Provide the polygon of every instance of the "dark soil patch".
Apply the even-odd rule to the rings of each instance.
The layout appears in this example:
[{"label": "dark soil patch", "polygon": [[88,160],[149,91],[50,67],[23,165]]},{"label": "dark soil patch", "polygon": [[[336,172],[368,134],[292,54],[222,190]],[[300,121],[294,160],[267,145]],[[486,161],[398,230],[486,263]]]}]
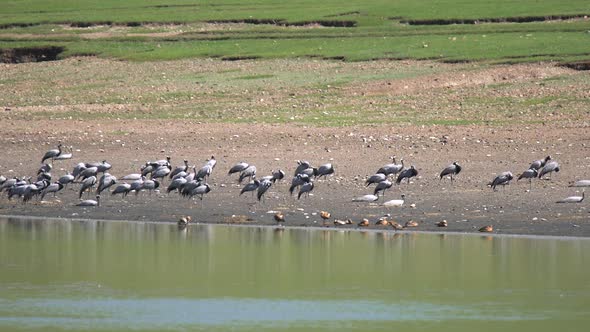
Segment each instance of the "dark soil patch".
[{"label": "dark soil patch", "polygon": [[[588,14],[579,14],[577,15],[560,15],[538,16],[501,17],[497,18],[480,18],[476,19],[472,18],[464,19],[439,19],[417,20],[402,20],[399,22],[411,25],[440,25],[463,24],[495,23],[525,23],[534,22],[551,21],[588,18]],[[389,18],[393,20],[397,18]]]},{"label": "dark soil patch", "polygon": [[354,27],[357,25],[356,21],[346,20],[315,20],[311,21],[289,22],[283,19],[230,19],[226,20],[215,20],[207,21],[207,23],[216,24],[238,23],[243,24],[253,24],[257,25],[266,24],[282,26],[299,26],[318,25],[326,27]]},{"label": "dark soil patch", "polygon": [[57,60],[59,55],[63,52],[65,48],[60,46],[47,46],[45,47],[36,47],[18,48],[4,49],[0,50],[0,62],[5,63],[23,63],[30,62],[53,61]]},{"label": "dark soil patch", "polygon": [[581,71],[585,71],[590,70],[590,61],[578,61],[574,62],[570,62],[561,64],[561,66],[563,66],[572,69]]}]

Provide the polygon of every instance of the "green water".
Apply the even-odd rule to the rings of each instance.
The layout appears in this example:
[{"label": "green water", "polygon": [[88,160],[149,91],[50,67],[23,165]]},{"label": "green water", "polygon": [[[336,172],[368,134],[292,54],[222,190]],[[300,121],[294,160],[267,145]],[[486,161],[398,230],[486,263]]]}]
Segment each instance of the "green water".
[{"label": "green water", "polygon": [[405,331],[585,331],[590,327],[590,241],[582,239],[552,239],[424,234],[335,231],[194,225],[183,231],[171,224],[0,219],[0,331],[30,330],[107,331],[133,330],[216,331],[348,331],[396,330]]}]

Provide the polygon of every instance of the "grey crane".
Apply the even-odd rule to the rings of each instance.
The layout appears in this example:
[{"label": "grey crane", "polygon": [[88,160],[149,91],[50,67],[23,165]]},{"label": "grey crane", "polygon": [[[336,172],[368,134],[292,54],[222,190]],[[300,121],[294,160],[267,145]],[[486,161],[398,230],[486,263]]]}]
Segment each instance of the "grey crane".
[{"label": "grey crane", "polygon": [[583,201],[585,197],[585,191],[582,191],[582,195],[580,196],[570,196],[564,199],[557,201],[557,203],[579,203]]},{"label": "grey crane", "polygon": [[284,171],[279,169],[275,171],[272,171],[272,177],[273,177],[271,181],[274,183],[277,181],[278,181],[282,180],[285,176],[286,175]]},{"label": "grey crane", "polygon": [[439,182],[444,177],[448,175],[450,176],[451,182],[452,183],[454,179],[453,180],[453,175],[457,175],[461,172],[462,168],[456,161],[454,162],[443,169],[440,174],[440,177]]},{"label": "grey crane", "polygon": [[46,194],[51,193],[53,193],[54,198],[55,197],[57,192],[63,189],[64,187],[64,185],[63,184],[59,182],[56,182],[51,184],[42,190],[40,198],[40,200],[43,200]]},{"label": "grey crane", "polygon": [[297,174],[297,175],[293,177],[290,188],[289,189],[290,194],[292,195],[295,189],[300,186],[311,181],[311,177],[305,174]]},{"label": "grey crane", "polygon": [[185,172],[185,173],[188,172],[189,168],[188,164],[188,160],[185,159],[183,162],[184,162],[184,165],[178,166],[169,174],[170,179],[174,179],[175,176],[180,173]]},{"label": "grey crane", "polygon": [[[23,198],[23,202],[25,203],[32,199],[35,195],[39,194],[46,186],[45,184],[33,183],[35,184],[26,185],[25,188],[24,192],[22,196]],[[42,183],[44,182],[43,180]]]},{"label": "grey crane", "polygon": [[207,164],[205,165],[199,169],[199,171],[195,174],[196,180],[203,180],[211,175],[213,169],[211,165]]},{"label": "grey crane", "polygon": [[335,170],[332,164],[331,163],[327,163],[318,167],[314,175],[315,175],[319,178],[318,179],[324,176],[324,177],[328,175],[334,174]]},{"label": "grey crane", "polygon": [[376,184],[383,181],[387,180],[387,176],[385,174],[381,173],[377,173],[369,177],[365,182],[367,187],[371,185],[372,184]]},{"label": "grey crane", "polygon": [[393,163],[384,165],[384,166],[379,169],[376,173],[380,173],[386,175],[386,176],[390,175],[394,175],[398,173],[403,170],[404,166],[404,164],[403,159],[400,159],[400,164],[396,164],[396,159],[394,155],[392,158]]},{"label": "grey crane", "polygon": [[52,169],[53,168],[52,165],[48,164],[43,164],[37,171],[37,173],[38,175],[42,173],[49,173]]},{"label": "grey crane", "polygon": [[245,162],[242,161],[231,167],[228,173],[228,175],[234,174],[235,173],[239,173],[243,171],[249,167],[249,164]]},{"label": "grey crane", "polygon": [[160,184],[157,180],[150,179],[152,180],[145,180],[142,187],[143,190],[147,190],[150,194],[155,190],[159,188]]},{"label": "grey crane", "polygon": [[73,178],[78,178],[78,177],[83,170],[86,169],[85,163],[79,163],[75,165],[73,169],[72,174],[75,177]]},{"label": "grey crane", "polygon": [[96,195],[96,200],[92,200],[90,199],[81,201],[75,206],[88,207],[92,207],[99,206],[100,204],[100,195]]},{"label": "grey crane", "polygon": [[107,172],[105,172],[101,177],[98,182],[99,184],[97,189],[96,194],[100,195],[102,191],[106,190],[107,189],[117,183],[117,181],[116,177]]},{"label": "grey crane", "polygon": [[57,149],[52,149],[47,151],[44,155],[42,159],[41,163],[44,163],[46,159],[51,159],[51,160],[53,164],[54,159],[59,156],[62,152],[62,145],[60,142],[57,147]]},{"label": "grey crane", "polygon": [[545,166],[545,164],[551,160],[552,159],[550,155],[549,155],[543,159],[533,161],[529,167],[529,169],[533,169],[538,171],[540,169]]},{"label": "grey crane", "polygon": [[154,179],[163,179],[170,174],[170,170],[169,166],[161,166],[156,169],[156,170],[152,172],[151,178]]},{"label": "grey crane", "polygon": [[96,167],[88,167],[90,168],[86,168],[80,172],[78,178],[80,178],[83,180],[85,179],[93,176],[96,177],[98,173],[98,168]]},{"label": "grey crane", "polygon": [[150,162],[146,162],[140,169],[141,173],[141,175],[146,177],[152,173],[153,171],[159,167],[157,164],[150,164]]},{"label": "grey crane", "polygon": [[206,183],[202,183],[200,184],[189,192],[188,196],[191,197],[199,195],[198,196],[201,201],[202,200],[204,195],[210,192],[211,190],[210,185]]},{"label": "grey crane", "polygon": [[517,181],[518,181],[521,179],[528,179],[529,181],[529,190],[532,190],[532,179],[536,178],[538,174],[538,173],[537,169],[531,168],[522,173],[518,178]]},{"label": "grey crane", "polygon": [[263,197],[263,196],[268,190],[272,185],[272,182],[268,180],[265,180],[260,182],[258,187],[257,190],[257,198],[259,202]]},{"label": "grey crane", "polygon": [[538,177],[539,177],[540,180],[545,174],[549,174],[549,175],[551,179],[551,174],[554,172],[558,172],[560,171],[560,167],[559,164],[555,161],[550,161],[545,164],[539,173]]},{"label": "grey crane", "polygon": [[133,173],[131,174],[126,175],[122,177],[121,176],[121,180],[129,181],[133,181],[140,180],[142,178],[142,174],[138,173]]},{"label": "grey crane", "polygon": [[123,184],[119,184],[111,193],[111,195],[122,194],[123,197],[127,196],[127,195],[131,190],[131,185],[126,183],[121,183]]},{"label": "grey crane", "polygon": [[418,171],[415,169],[414,165],[410,165],[412,166],[408,169],[402,171],[398,176],[396,182],[396,184],[401,184],[401,182],[403,179],[407,179],[407,183],[409,184],[410,182],[410,178],[414,177],[418,175]]},{"label": "grey crane", "polygon": [[386,181],[379,182],[375,188],[374,191],[374,195],[378,196],[378,194],[381,190],[382,194],[382,198],[384,199],[384,195],[386,190],[392,187],[393,183],[391,181],[387,180],[384,180]]},{"label": "grey crane", "polygon": [[[259,180],[255,179],[254,180],[245,185],[241,190],[239,195],[241,195],[246,192],[252,192],[256,191],[259,187],[261,182]],[[264,179],[263,181],[265,181]],[[266,181],[268,181],[267,179]]]},{"label": "grey crane", "polygon": [[[578,180],[569,185],[571,187],[590,187],[590,180]],[[1,192],[1,188],[0,190]]]},{"label": "grey crane", "polygon": [[212,169],[214,169],[217,163],[217,159],[216,161],[215,156],[211,156],[211,158],[207,160],[206,164],[210,166],[211,166]]},{"label": "grey crane", "polygon": [[298,200],[303,194],[307,193],[307,196],[309,196],[309,194],[314,188],[314,184],[313,180],[309,180],[311,181],[305,183],[300,186],[298,196]]},{"label": "grey crane", "polygon": [[305,170],[312,168],[310,163],[308,161],[304,161],[298,160],[297,163],[298,165],[294,173],[294,175],[300,174],[301,173]]},{"label": "grey crane", "polygon": [[101,161],[103,162],[97,164],[95,167],[97,168],[97,172],[99,173],[103,173],[112,168],[112,165],[105,160]]},{"label": "grey crane", "polygon": [[507,172],[500,173],[500,174],[496,176],[490,184],[491,188],[495,191],[496,191],[496,186],[509,184],[509,182],[513,179],[513,175],[511,172],[507,171]]},{"label": "grey crane", "polygon": [[245,178],[249,178],[251,179],[256,176],[256,170],[257,172],[256,166],[252,165],[250,165],[240,173],[240,175],[238,181],[240,184]]},{"label": "grey crane", "polygon": [[168,186],[166,191],[169,193],[174,190],[179,190],[188,182],[186,178],[182,177],[180,177],[171,181],[171,182]]},{"label": "grey crane", "polygon": [[69,153],[64,153],[63,151],[57,156],[52,159],[54,160],[62,160],[71,159],[73,155],[73,147],[70,146],[69,149]]},{"label": "grey crane", "polygon": [[67,173],[58,179],[58,182],[64,185],[64,187],[67,187],[68,184],[73,182],[74,180],[74,176],[70,173],[69,172]]},{"label": "grey crane", "polygon": [[84,191],[85,191],[88,189],[90,189],[96,184],[97,180],[96,176],[91,176],[86,178],[81,182],[81,186],[79,192],[79,198],[81,198]]},{"label": "grey crane", "polygon": [[141,190],[142,190],[145,179],[145,177],[142,177],[141,179],[133,181],[130,185],[130,191],[134,191],[136,196],[138,195]]}]

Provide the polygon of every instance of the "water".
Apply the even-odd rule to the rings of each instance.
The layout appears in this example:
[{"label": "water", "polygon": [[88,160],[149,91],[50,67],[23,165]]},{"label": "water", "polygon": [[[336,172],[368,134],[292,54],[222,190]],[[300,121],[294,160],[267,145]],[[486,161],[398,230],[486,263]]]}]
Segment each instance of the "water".
[{"label": "water", "polygon": [[333,331],[390,331],[396,329],[407,331],[511,331],[584,331],[590,322],[590,240],[446,235],[414,233],[385,233],[192,225],[186,231],[179,231],[176,225],[145,223],[0,219],[0,331],[31,330],[103,331],[228,331]]}]

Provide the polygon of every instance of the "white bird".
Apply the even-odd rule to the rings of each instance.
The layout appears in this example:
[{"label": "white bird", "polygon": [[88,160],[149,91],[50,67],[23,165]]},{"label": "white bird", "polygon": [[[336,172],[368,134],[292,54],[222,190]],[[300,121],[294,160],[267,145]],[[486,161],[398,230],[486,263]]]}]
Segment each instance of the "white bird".
[{"label": "white bird", "polygon": [[579,180],[570,185],[570,187],[590,187],[590,180]]},{"label": "white bird", "polygon": [[401,199],[396,199],[387,201],[383,203],[384,206],[389,207],[402,207],[405,201],[405,196],[403,193],[401,196]]},{"label": "white bird", "polygon": [[100,202],[100,195],[96,195],[96,200],[84,200],[75,205],[78,206],[87,207],[94,206],[99,206]]},{"label": "white bird", "polygon": [[583,201],[585,196],[585,192],[583,190],[582,192],[582,196],[571,196],[561,200],[557,201],[557,203],[579,203]]},{"label": "white bird", "polygon": [[369,195],[366,195],[358,197],[352,199],[353,202],[372,202],[377,201],[379,197],[375,195]]}]

